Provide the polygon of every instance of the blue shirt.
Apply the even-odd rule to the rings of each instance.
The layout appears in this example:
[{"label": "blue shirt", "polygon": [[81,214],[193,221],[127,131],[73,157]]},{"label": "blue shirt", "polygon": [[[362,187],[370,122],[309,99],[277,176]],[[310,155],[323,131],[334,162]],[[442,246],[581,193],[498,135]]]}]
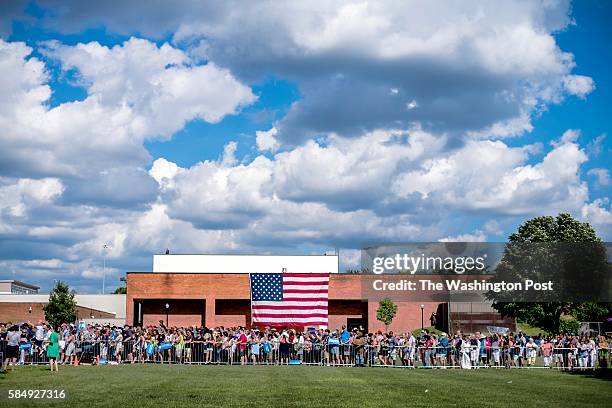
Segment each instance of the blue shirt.
[{"label": "blue shirt", "polygon": [[444,347],[442,348],[437,349],[437,352],[441,354],[446,354],[447,352],[447,348],[449,344],[448,338],[444,337],[439,340],[439,347]]}]

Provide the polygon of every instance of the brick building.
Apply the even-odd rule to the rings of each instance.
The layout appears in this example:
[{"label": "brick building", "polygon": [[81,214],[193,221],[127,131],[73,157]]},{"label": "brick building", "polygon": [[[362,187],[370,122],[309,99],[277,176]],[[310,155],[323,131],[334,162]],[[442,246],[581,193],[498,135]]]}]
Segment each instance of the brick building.
[{"label": "brick building", "polygon": [[[77,320],[82,321],[91,321],[124,325],[125,321],[125,311],[126,295],[76,294],[75,299],[77,306]],[[28,322],[35,323],[41,320],[45,320],[43,308],[48,302],[49,298],[49,294],[0,294],[0,323],[13,322]]]},{"label": "brick building", "polygon": [[[204,325],[210,327],[250,326],[250,292],[249,273],[290,271],[295,272],[321,272],[330,273],[329,292],[329,327],[334,328],[342,325],[367,327],[371,331],[385,328],[376,318],[377,302],[363,299],[361,275],[338,273],[338,255],[285,256],[215,255],[154,255],[153,272],[127,272],[126,322],[138,325],[156,324],[160,320],[174,326]],[[388,329],[400,332],[421,327],[421,319],[424,315],[425,326],[429,326],[429,317],[432,312],[445,313],[445,305],[438,302],[396,302],[399,312]]]}]

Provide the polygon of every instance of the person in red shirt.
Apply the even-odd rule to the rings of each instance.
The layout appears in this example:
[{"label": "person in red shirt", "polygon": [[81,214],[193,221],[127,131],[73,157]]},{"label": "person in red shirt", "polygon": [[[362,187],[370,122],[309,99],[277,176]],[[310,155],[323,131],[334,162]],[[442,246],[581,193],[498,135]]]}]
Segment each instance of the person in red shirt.
[{"label": "person in red shirt", "polygon": [[240,329],[240,334],[238,338],[239,348],[239,353],[241,364],[241,365],[245,365],[246,363],[246,351],[248,339],[244,331],[244,329]]},{"label": "person in red shirt", "polygon": [[550,339],[546,338],[543,342],[541,347],[544,361],[544,366],[547,368],[551,367],[550,366],[552,356],[553,346],[553,345],[550,341]]}]

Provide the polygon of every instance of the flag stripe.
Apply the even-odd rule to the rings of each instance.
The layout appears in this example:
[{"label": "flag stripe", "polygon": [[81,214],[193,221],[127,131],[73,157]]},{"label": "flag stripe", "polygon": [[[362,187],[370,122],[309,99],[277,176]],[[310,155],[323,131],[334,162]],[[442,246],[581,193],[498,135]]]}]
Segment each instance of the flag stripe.
[{"label": "flag stripe", "polygon": [[251,315],[253,324],[275,326],[322,326],[327,327],[328,321],[328,308],[329,274],[315,273],[270,273],[268,274],[251,274]]},{"label": "flag stripe", "polygon": [[327,328],[328,322],[320,320],[322,321],[302,322],[294,322],[282,321],[278,322],[274,321],[275,322],[269,321],[261,321],[253,322],[260,326],[273,326],[277,327],[294,326],[319,326],[322,328]]},{"label": "flag stripe", "polygon": [[291,319],[295,318],[300,319],[326,318],[328,317],[327,313],[320,313],[298,314],[286,313],[282,315],[277,314],[263,313],[258,313],[253,316],[263,320],[265,318],[274,318]]},{"label": "flag stripe", "polygon": [[[327,306],[322,304],[320,305],[282,305],[284,306],[278,305],[264,305],[254,304],[252,308],[254,310],[266,309],[271,310],[286,310],[290,309],[295,310],[314,310],[314,309],[327,311]],[[316,302],[319,303],[324,303],[322,302]]]},{"label": "flag stripe", "polygon": [[329,279],[329,274],[327,273],[283,273],[283,278],[290,277],[296,277],[319,278],[325,278]]},{"label": "flag stripe", "polygon": [[283,286],[287,288],[302,289],[319,288],[323,288],[327,289],[330,285],[328,283],[322,284],[310,283],[302,282],[298,283],[292,282],[283,282]]},{"label": "flag stripe", "polygon": [[256,316],[260,317],[263,315],[272,315],[277,316],[292,315],[298,315],[306,317],[310,315],[319,314],[326,316],[328,316],[327,310],[318,309],[314,309],[309,311],[290,309],[284,311],[264,309],[262,310],[253,311],[252,316]]},{"label": "flag stripe", "polygon": [[327,308],[328,304],[328,300],[319,300],[297,301],[288,301],[284,299],[281,306],[280,302],[268,301],[262,301],[252,302],[252,308],[271,306],[277,306],[281,308],[291,307],[292,308],[296,306],[302,306],[306,308],[317,307],[323,307]]},{"label": "flag stripe", "polygon": [[284,297],[283,300],[286,301],[308,302],[312,301],[316,299],[323,300],[327,303],[327,296],[323,299],[320,297],[316,296],[316,294],[311,296],[308,296],[304,294],[294,294],[296,295]]},{"label": "flag stripe", "polygon": [[327,289],[284,289],[283,292],[285,294],[323,294],[327,295],[328,291]]},{"label": "flag stripe", "polygon": [[319,279],[315,280],[306,278],[283,278],[283,283],[297,285],[328,285],[329,281],[327,280],[323,280]]},{"label": "flag stripe", "polygon": [[327,324],[327,319],[322,318],[318,317],[311,317],[313,318],[299,316],[294,318],[288,317],[271,317],[263,318],[257,321],[274,322],[280,323],[287,322],[293,324],[297,323],[301,323],[301,325],[312,324],[323,324]]},{"label": "flag stripe", "polygon": [[[328,288],[327,287],[315,286],[310,287],[300,286],[284,285],[285,291],[284,289],[284,293],[288,293],[287,291],[291,290],[296,291],[303,291],[303,293],[324,292],[328,292]],[[299,292],[293,292],[296,293],[301,293]]]}]

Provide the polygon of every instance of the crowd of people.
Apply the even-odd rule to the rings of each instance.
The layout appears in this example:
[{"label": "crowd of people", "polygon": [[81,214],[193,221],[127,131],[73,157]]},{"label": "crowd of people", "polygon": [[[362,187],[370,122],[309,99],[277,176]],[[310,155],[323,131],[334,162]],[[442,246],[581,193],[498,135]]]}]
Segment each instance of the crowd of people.
[{"label": "crowd of people", "polygon": [[63,324],[56,328],[41,321],[36,324],[29,323],[0,325],[0,351],[4,356],[3,367],[39,363],[49,363],[52,370],[58,370],[58,364],[73,364],[87,359],[92,364],[151,363],[207,364],[266,364],[270,365],[301,364],[314,364],[336,366],[394,366],[442,368],[459,367],[465,369],[488,367],[533,367],[538,366],[550,368],[582,369],[608,366],[610,340],[603,336],[588,337],[571,334],[562,334],[555,336],[529,336],[522,332],[501,334],[476,332],[469,335],[459,331],[450,336],[445,333],[434,334],[422,329],[419,333],[367,332],[362,328],[348,329],[344,326],[336,330],[311,328],[301,331],[266,327],[261,329],[240,327],[231,328],[181,327],[166,327],[161,320],[157,326],[138,327],[91,324]]}]

